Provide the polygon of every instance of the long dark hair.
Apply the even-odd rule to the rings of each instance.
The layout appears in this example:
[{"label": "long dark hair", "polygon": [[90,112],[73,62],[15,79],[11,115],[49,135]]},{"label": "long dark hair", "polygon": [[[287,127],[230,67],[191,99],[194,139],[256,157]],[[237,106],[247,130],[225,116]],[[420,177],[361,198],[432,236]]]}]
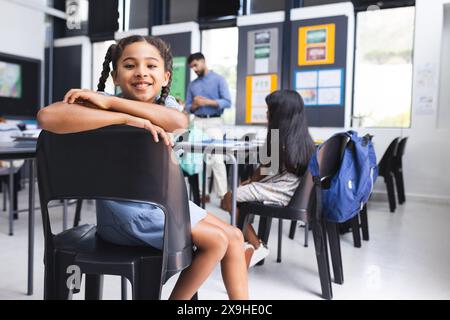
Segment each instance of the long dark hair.
[{"label": "long dark hair", "polygon": [[315,148],[314,143],[308,130],[307,120],[305,116],[303,99],[296,91],[288,90],[279,90],[273,92],[266,97],[266,102],[268,106],[268,123],[267,144],[269,155],[271,154],[271,129],[279,129],[279,149],[280,171],[286,170],[299,176],[304,174],[311,156]]},{"label": "long dark hair", "polygon": [[97,88],[98,91],[104,91],[106,81],[110,74],[110,63],[112,63],[113,71],[115,71],[117,67],[117,63],[123,52],[126,47],[131,44],[144,41],[157,48],[164,62],[165,71],[170,72],[170,77],[167,86],[162,87],[160,98],[158,99],[157,104],[165,105],[165,98],[169,95],[172,78],[173,59],[169,45],[161,39],[156,37],[148,36],[133,35],[119,40],[117,44],[112,44],[108,49],[103,63],[103,67]]}]

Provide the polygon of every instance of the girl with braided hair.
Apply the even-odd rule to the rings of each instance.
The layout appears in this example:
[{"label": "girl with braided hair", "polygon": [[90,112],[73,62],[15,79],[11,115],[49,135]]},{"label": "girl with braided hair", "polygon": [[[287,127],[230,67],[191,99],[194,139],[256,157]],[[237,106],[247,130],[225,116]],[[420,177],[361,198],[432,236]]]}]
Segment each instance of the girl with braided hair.
[{"label": "girl with braided hair", "polygon": [[[116,124],[123,124],[143,128],[151,132],[156,143],[161,138],[167,146],[172,145],[167,133],[187,127],[187,117],[181,112],[182,108],[169,93],[172,70],[172,55],[166,43],[159,38],[147,36],[130,36],[109,47],[105,58],[97,92],[89,90],[75,89],[69,90],[62,101],[41,109],[38,115],[39,124],[43,129],[60,134],[79,132]],[[191,299],[219,262],[221,263],[222,276],[230,299],[248,299],[247,273],[244,252],[243,236],[240,230],[228,224],[190,202],[191,232],[193,243],[197,248],[191,265],[181,273],[170,297],[172,299]],[[163,247],[164,214],[161,209],[151,204],[126,201],[97,200],[97,232],[104,240],[122,245],[149,245],[159,249]],[[120,97],[104,94],[105,82],[111,73],[115,86],[119,86],[122,92]]]}]

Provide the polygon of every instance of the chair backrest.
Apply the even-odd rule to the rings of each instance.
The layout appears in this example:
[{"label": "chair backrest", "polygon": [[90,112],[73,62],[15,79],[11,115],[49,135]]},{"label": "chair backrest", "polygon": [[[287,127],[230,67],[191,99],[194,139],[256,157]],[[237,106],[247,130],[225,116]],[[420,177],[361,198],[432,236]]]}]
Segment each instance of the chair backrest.
[{"label": "chair backrest", "polygon": [[404,154],[408,137],[403,137],[398,144],[397,152],[396,153],[395,157],[395,161],[397,164],[401,164],[402,158]]},{"label": "chair backrest", "polygon": [[397,153],[400,137],[396,137],[398,138],[394,138],[386,150],[380,162],[379,163],[379,173],[380,175],[384,175],[387,171],[391,171],[393,167],[394,163],[394,159]]},{"label": "chair backrest", "polygon": [[[318,163],[319,165],[322,184],[325,188],[331,179],[337,172],[339,170],[340,166],[346,146],[350,139],[347,135],[335,135],[323,143],[320,148],[318,156]],[[308,169],[302,178],[300,183],[290,201],[288,206],[297,210],[306,210],[310,215],[313,211],[312,202],[313,189],[314,185],[311,173]]]},{"label": "chair backrest", "polygon": [[100,129],[71,134],[56,134],[44,131],[40,134],[37,145],[37,154],[38,180],[42,212],[46,250],[53,248],[53,239],[47,206],[50,200],[65,199],[114,199],[149,202],[158,206],[165,212],[165,225],[163,259],[169,255],[190,264],[192,248],[188,199],[183,175],[172,150],[161,142],[155,143],[148,131],[128,126],[110,126]]}]

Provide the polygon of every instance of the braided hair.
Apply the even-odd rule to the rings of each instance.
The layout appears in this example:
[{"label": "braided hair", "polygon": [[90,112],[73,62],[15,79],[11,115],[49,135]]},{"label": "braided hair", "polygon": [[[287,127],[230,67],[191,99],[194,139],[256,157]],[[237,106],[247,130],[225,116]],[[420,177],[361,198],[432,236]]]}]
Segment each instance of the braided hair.
[{"label": "braided hair", "polygon": [[110,72],[110,66],[109,66],[112,60],[114,51],[115,51],[116,45],[117,44],[112,44],[108,49],[104,59],[102,71],[99,80],[97,87],[97,91],[101,91],[104,92],[105,88],[105,84],[109,76]]},{"label": "braided hair", "polygon": [[164,62],[165,71],[170,73],[168,84],[162,87],[160,96],[156,103],[164,106],[166,98],[169,94],[172,80],[173,58],[169,45],[161,39],[153,36],[147,36],[133,35],[119,40],[117,44],[114,44],[109,47],[103,63],[103,67],[97,88],[100,91],[104,91],[106,81],[110,73],[110,69],[109,64],[112,63],[113,71],[117,70],[117,63],[123,52],[126,47],[131,44],[144,41],[155,47],[159,52]]}]

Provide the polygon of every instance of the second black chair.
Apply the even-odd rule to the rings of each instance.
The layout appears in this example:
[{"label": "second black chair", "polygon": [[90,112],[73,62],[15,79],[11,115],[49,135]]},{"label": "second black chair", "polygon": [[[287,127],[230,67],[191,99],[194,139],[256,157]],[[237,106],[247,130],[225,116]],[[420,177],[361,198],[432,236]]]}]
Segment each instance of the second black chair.
[{"label": "second black chair", "polygon": [[403,163],[402,159],[404,154],[408,137],[403,137],[400,141],[398,145],[397,151],[393,161],[394,165],[393,168],[395,180],[396,182],[397,192],[399,204],[403,204],[405,201],[405,191],[404,182],[403,167]]},{"label": "second black chair", "polygon": [[389,204],[390,212],[395,212],[396,206],[395,194],[394,185],[394,160],[397,153],[398,146],[400,137],[396,137],[390,144],[386,150],[381,160],[378,165],[379,169],[378,175],[383,177],[386,185]]}]

